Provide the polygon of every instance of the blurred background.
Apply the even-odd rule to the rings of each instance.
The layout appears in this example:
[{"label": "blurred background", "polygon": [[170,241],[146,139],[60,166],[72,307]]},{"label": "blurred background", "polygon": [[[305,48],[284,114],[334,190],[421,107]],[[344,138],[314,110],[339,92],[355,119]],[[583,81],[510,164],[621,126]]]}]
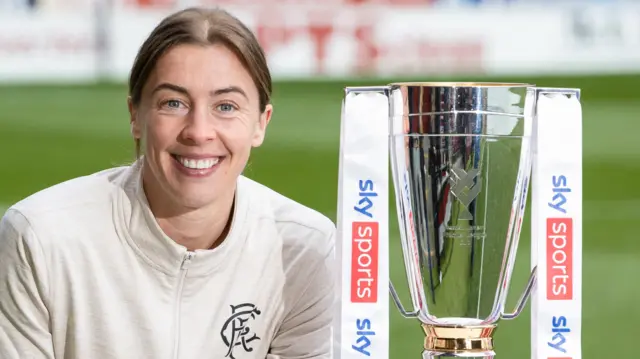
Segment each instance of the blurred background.
[{"label": "blurred background", "polygon": [[[245,174],[335,219],[336,209],[340,110],[344,86],[384,84],[394,81],[520,81],[544,86],[581,87],[584,118],[584,237],[582,346],[584,358],[634,358],[637,352],[635,338],[640,313],[640,239],[636,225],[640,220],[640,138],[640,3],[636,1],[592,0],[116,0],[0,0],[0,212],[29,194],[62,181],[133,161],[134,155],[126,107],[126,79],[139,44],[164,15],[190,5],[221,6],[238,16],[255,32],[266,51],[275,81],[274,117],[264,146],[256,150]],[[530,353],[529,306],[518,320],[502,323],[496,337],[498,358],[528,358]],[[416,322],[402,319],[392,306],[390,358],[419,358],[424,336]],[[508,306],[514,304],[528,277],[530,244],[528,210]],[[397,235],[393,231],[391,276],[407,304],[408,297]]]}]

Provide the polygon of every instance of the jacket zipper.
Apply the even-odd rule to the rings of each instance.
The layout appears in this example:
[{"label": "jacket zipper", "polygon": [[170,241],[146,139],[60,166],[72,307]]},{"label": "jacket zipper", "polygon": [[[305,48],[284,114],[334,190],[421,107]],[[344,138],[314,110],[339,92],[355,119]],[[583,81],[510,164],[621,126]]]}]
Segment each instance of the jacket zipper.
[{"label": "jacket zipper", "polygon": [[174,350],[173,359],[179,359],[180,330],[181,326],[180,324],[181,314],[180,316],[181,308],[181,300],[184,283],[188,270],[191,261],[195,256],[195,252],[187,252],[184,257],[180,269],[180,275],[178,283],[174,305],[175,310],[174,315],[174,329],[173,327],[174,335]]}]

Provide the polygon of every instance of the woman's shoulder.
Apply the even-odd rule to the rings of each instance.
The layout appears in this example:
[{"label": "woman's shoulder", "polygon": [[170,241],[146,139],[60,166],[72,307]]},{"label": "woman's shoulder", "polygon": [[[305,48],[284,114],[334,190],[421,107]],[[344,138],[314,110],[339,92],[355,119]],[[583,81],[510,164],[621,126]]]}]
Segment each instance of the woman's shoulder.
[{"label": "woman's shoulder", "polygon": [[250,210],[254,218],[271,222],[275,225],[283,240],[289,244],[298,243],[305,246],[312,245],[332,248],[336,229],[334,222],[324,214],[317,210],[301,203],[260,183],[242,176],[244,188],[250,194],[251,202]]},{"label": "woman's shoulder", "polygon": [[66,221],[73,221],[90,213],[94,209],[105,209],[109,207],[115,193],[124,186],[128,166],[114,167],[90,174],[69,179],[38,191],[28,196],[10,207],[7,211],[7,217],[12,214],[11,218],[22,217],[30,223],[58,223]]},{"label": "woman's shoulder", "polygon": [[[333,222],[324,214],[266,186],[253,181],[245,181],[245,192],[251,193],[250,210],[253,223],[254,232],[250,235],[257,247],[268,253],[274,253],[273,248],[276,248],[277,260],[268,261],[276,268],[276,273],[285,273],[286,277],[282,295],[285,305],[297,305],[284,309],[294,317],[297,313],[314,312],[319,321],[327,322],[325,315],[321,315],[318,311],[329,312],[326,308],[330,307],[334,279],[336,235],[336,228]],[[297,314],[304,316],[311,314]]]}]

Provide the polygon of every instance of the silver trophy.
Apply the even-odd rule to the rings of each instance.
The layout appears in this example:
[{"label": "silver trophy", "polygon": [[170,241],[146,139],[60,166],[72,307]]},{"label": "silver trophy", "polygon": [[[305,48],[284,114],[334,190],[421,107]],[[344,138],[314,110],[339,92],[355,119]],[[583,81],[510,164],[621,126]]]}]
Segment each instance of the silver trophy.
[{"label": "silver trophy", "polygon": [[[533,267],[528,281],[512,312],[504,310],[516,256],[532,168],[534,140],[538,137],[537,109],[546,111],[548,132],[549,107],[541,101],[563,96],[579,98],[579,89],[540,88],[527,84],[501,83],[396,83],[385,86],[346,88],[347,98],[362,97],[365,101],[347,107],[343,126],[352,121],[342,138],[341,157],[341,186],[349,185],[362,176],[374,179],[384,186],[379,164],[359,148],[368,141],[389,139],[387,152],[390,158],[402,248],[411,302],[410,309],[403,306],[393,285],[389,281],[391,295],[403,317],[417,319],[425,334],[423,358],[460,357],[491,358],[495,356],[493,338],[500,319],[516,319],[525,306],[536,283],[537,266]],[[347,228],[354,223],[385,222],[384,210],[365,218],[351,212],[350,205],[363,195],[343,188],[340,196],[342,248],[345,252],[342,265],[348,271],[344,282],[360,285],[353,268],[359,269],[352,257],[351,240],[355,234]],[[380,307],[374,297],[366,301],[342,299],[342,312],[348,329],[357,318],[378,318]],[[381,131],[377,124],[386,116],[378,113],[386,99],[389,131]],[[367,121],[376,122],[375,130],[361,134],[355,126],[366,126]],[[384,144],[366,147],[382,157]],[[359,337],[355,343],[374,345],[375,341]],[[338,340],[353,340],[353,334],[347,330]],[[366,198],[357,203],[365,201],[372,207],[374,203]],[[352,352],[343,351],[348,358]]]},{"label": "silver trophy", "polygon": [[389,98],[390,154],[401,240],[408,283],[413,307],[406,310],[390,282],[390,292],[402,316],[419,319],[425,334],[424,357],[494,357],[493,336],[499,320],[516,318],[525,305],[537,278],[534,269],[514,311],[505,313],[505,303],[515,259],[531,169],[531,135],[536,88],[528,84],[474,83],[399,83],[379,88],[353,88],[346,91],[383,91]]},{"label": "silver trophy", "polygon": [[499,320],[516,318],[524,307],[536,278],[534,270],[513,313],[504,313],[504,307],[515,258],[531,168],[531,117],[525,112],[531,108],[525,101],[535,99],[534,87],[525,84],[463,83],[394,84],[389,88],[392,168],[402,245],[413,310],[405,310],[392,284],[389,290],[403,316],[419,318],[425,333],[425,357],[460,356],[493,357],[493,333]]}]

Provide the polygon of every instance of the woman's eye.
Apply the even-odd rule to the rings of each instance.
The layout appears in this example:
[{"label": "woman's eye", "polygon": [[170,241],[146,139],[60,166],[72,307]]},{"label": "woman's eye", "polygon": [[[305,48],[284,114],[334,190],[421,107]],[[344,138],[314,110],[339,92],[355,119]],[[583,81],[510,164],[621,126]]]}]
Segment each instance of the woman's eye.
[{"label": "woman's eye", "polygon": [[179,101],[175,100],[170,100],[166,102],[166,105],[171,108],[180,108],[181,103]]},{"label": "woman's eye", "polygon": [[218,107],[219,110],[223,112],[230,112],[234,110],[235,108],[232,104],[226,103],[222,104],[221,103]]}]

